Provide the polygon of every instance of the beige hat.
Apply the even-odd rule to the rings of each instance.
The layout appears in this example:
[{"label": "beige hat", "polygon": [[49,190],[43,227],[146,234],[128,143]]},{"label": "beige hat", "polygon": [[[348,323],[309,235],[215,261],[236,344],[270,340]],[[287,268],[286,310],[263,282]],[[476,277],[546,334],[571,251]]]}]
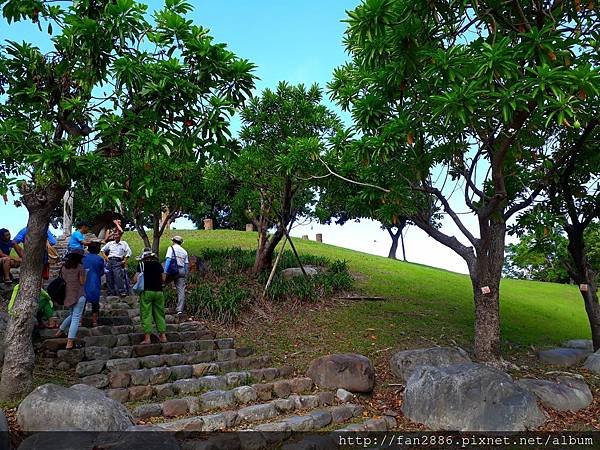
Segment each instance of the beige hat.
[{"label": "beige hat", "polygon": [[172,240],[173,241],[178,243],[181,244],[183,243],[183,238],[180,236],[177,235],[173,237]]}]

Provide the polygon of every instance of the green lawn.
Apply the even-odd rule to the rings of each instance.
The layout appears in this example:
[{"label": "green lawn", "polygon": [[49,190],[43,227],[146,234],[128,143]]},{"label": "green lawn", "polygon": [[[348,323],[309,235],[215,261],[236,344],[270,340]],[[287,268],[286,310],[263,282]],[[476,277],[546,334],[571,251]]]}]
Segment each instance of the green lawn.
[{"label": "green lawn", "polygon": [[[292,353],[299,348],[309,356],[329,351],[333,345],[336,351],[353,351],[367,354],[392,348],[411,348],[429,343],[450,344],[454,342],[469,348],[473,332],[473,305],[470,281],[467,276],[416,264],[406,263],[311,241],[295,239],[298,251],[347,261],[351,270],[357,277],[357,290],[370,295],[386,297],[387,301],[347,301],[345,307],[314,308],[308,304],[306,312],[293,317],[281,318],[262,328],[260,342],[272,351],[275,343],[281,355]],[[575,286],[515,280],[503,280],[501,288],[501,315],[503,346],[523,349],[532,345],[539,347],[553,345],[567,339],[589,338],[590,333],[582,301]],[[222,248],[231,247],[254,248],[256,244],[256,233],[237,231],[188,231],[176,230],[185,240],[185,246],[192,255],[204,248]],[[136,253],[140,251],[142,244],[136,234],[130,233],[125,237]],[[161,248],[163,256],[169,243],[169,236],[164,236]],[[257,335],[247,338],[256,346]]]}]

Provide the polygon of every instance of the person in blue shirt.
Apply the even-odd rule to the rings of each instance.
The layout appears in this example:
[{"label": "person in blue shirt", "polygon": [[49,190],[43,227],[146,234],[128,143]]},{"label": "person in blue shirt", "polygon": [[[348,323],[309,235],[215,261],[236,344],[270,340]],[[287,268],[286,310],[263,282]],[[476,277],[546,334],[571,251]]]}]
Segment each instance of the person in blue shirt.
[{"label": "person in blue shirt", "polygon": [[[13,240],[16,244],[20,244],[24,243],[28,232],[28,227],[25,227],[19,231]],[[44,253],[44,257],[43,264],[44,262],[43,275],[43,279],[48,280],[49,278],[49,262],[48,249]],[[57,239],[48,229],[47,234],[47,247],[54,247],[57,243]]]},{"label": "person in blue shirt", "polygon": [[[2,228],[0,231],[0,265],[2,269],[4,278],[4,283],[8,284],[12,283],[10,272],[11,267],[19,267],[24,254],[22,249],[11,237],[9,230]],[[13,258],[10,254],[13,249],[15,250],[20,259]]]},{"label": "person in blue shirt", "polygon": [[76,249],[85,250],[85,246],[88,246],[91,241],[85,239],[85,234],[89,233],[90,227],[90,223],[83,221],[77,224],[77,231],[73,232],[69,240],[68,247],[69,251]]},{"label": "person in blue shirt", "polygon": [[101,277],[104,273],[105,263],[103,258],[99,255],[101,247],[100,242],[92,241],[88,246],[89,253],[83,258],[83,266],[86,271],[85,293],[86,303],[90,303],[92,306],[92,321],[93,327],[97,327],[100,308]]}]

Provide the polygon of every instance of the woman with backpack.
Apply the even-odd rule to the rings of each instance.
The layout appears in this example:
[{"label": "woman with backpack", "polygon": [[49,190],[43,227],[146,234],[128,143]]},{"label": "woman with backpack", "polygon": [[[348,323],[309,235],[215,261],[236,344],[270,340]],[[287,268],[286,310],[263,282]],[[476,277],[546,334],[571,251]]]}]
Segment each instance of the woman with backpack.
[{"label": "woman with backpack", "polygon": [[151,335],[154,323],[159,334],[159,342],[167,342],[166,333],[165,308],[164,304],[163,285],[165,278],[164,269],[153,252],[146,247],[138,259],[140,262],[137,269],[134,291],[140,293],[140,315],[142,326],[145,336],[141,344],[151,344]]},{"label": "woman with backpack", "polygon": [[[86,303],[85,290],[86,272],[82,263],[84,256],[84,251],[80,249],[72,249],[66,256],[60,275],[64,279],[65,285],[65,289],[64,306],[71,307],[71,313],[68,317],[64,319],[57,332],[55,337],[67,337],[66,349],[72,349],[74,345],[74,340],[76,337]],[[68,330],[68,334],[64,334]]]}]

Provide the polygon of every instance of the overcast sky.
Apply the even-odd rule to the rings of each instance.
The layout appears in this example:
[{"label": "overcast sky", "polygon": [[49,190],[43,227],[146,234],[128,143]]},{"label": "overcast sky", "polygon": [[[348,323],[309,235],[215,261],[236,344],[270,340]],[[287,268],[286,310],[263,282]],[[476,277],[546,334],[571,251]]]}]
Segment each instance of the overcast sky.
[{"label": "overcast sky", "polygon": [[[197,6],[193,16],[195,22],[210,29],[216,41],[227,43],[235,53],[254,62],[258,67],[257,93],[267,87],[275,87],[280,80],[296,83],[312,84],[317,81],[323,88],[330,79],[333,69],[348,59],[342,44],[345,10],[352,9],[360,2],[356,0],[252,0],[198,0],[191,3]],[[324,242],[380,255],[387,255],[390,243],[389,235],[374,221],[362,221],[358,223],[350,222],[343,226],[325,226],[313,223],[295,227],[292,233],[295,237],[308,234],[312,240],[316,233],[324,233]],[[410,227],[406,235],[407,257],[411,261],[465,273],[466,266],[461,258],[414,227]],[[32,40],[43,48],[47,46],[41,35],[31,24],[8,25],[0,18],[0,41],[7,39],[19,41]],[[16,208],[10,204],[0,206],[0,227],[9,228],[14,235],[27,222],[27,212],[22,208]],[[472,215],[461,215],[473,230],[477,222]],[[457,232],[452,224],[445,220],[443,230],[450,233]],[[179,229],[192,227],[188,221],[180,220],[175,225]],[[462,203],[456,197],[451,203],[461,212]],[[162,2],[149,1],[150,10],[158,8]],[[348,114],[342,114],[343,119],[349,124]],[[233,127],[238,128],[236,120]]]}]

